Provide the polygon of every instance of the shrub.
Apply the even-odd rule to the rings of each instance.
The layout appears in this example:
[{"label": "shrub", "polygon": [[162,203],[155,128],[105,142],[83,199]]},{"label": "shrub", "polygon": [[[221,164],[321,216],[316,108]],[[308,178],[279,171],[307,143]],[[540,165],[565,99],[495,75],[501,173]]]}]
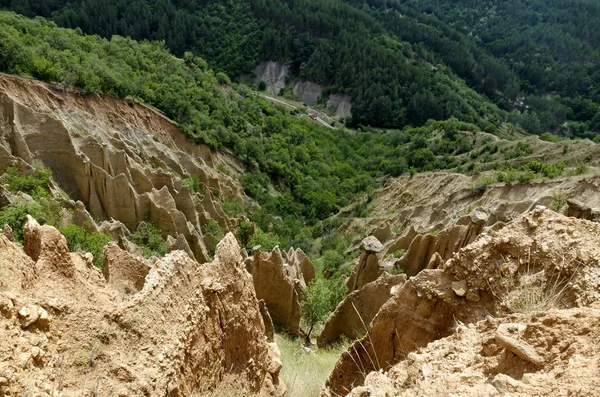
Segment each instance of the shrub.
[{"label": "shrub", "polygon": [[222,164],[218,164],[216,167],[217,170],[226,175],[231,176],[231,170],[226,166]]},{"label": "shrub", "polygon": [[216,75],[216,78],[219,84],[224,85],[231,85],[231,81],[229,77],[226,74],[222,72],[218,72]]},{"label": "shrub", "polygon": [[551,142],[557,142],[561,140],[560,137],[548,132],[543,132],[539,137],[541,140]]},{"label": "shrub", "polygon": [[324,252],[322,259],[323,265],[323,270],[329,270],[333,272],[337,272],[341,266],[345,261],[345,257],[336,250],[328,250]]},{"label": "shrub", "polygon": [[202,225],[202,231],[204,235],[208,235],[213,237],[210,242],[209,246],[207,247],[211,255],[214,255],[216,248],[216,246],[220,240],[224,237],[224,232],[218,223],[218,222],[210,218],[206,223]]},{"label": "shrub", "polygon": [[570,175],[580,175],[584,174],[588,172],[588,166],[585,162],[581,162],[576,165],[576,166],[570,173]]},{"label": "shrub", "polygon": [[483,193],[487,188],[489,186],[493,184],[498,182],[498,177],[495,175],[487,175],[489,176],[484,176],[479,178],[472,186],[472,190],[479,193]]},{"label": "shrub", "polygon": [[145,257],[156,256],[161,257],[167,254],[168,244],[163,239],[161,230],[157,228],[149,222],[141,222],[135,232],[130,235],[130,240],[140,247]]},{"label": "shrub", "polygon": [[531,170],[520,172],[517,175],[517,181],[520,183],[526,183],[532,181],[536,176],[535,172]]},{"label": "shrub", "polygon": [[182,184],[188,188],[192,193],[197,193],[204,194],[206,193],[206,189],[205,185],[200,182],[198,175],[192,175],[191,178],[187,178],[182,180]]},{"label": "shrub", "polygon": [[541,174],[549,178],[555,178],[561,175],[565,168],[565,163],[561,162],[556,164],[549,164],[537,161],[529,161],[524,167],[524,168],[532,171],[538,174]]},{"label": "shrub", "polygon": [[367,201],[362,199],[355,205],[354,212],[355,217],[360,218],[365,218],[369,216],[368,205]]},{"label": "shrub", "polygon": [[2,180],[10,192],[22,192],[31,196],[35,199],[48,196],[50,179],[52,175],[51,170],[36,166],[31,172],[22,173],[16,168],[10,166],[2,177]]},{"label": "shrub", "polygon": [[556,212],[559,212],[562,207],[566,204],[567,198],[566,194],[564,193],[554,192],[552,196],[552,200],[550,204],[550,209]]},{"label": "shrub", "polygon": [[400,249],[396,251],[391,255],[395,258],[400,258],[406,253],[406,249]]},{"label": "shrub", "polygon": [[12,228],[15,240],[23,244],[23,230],[26,219],[26,215],[30,215],[37,219],[41,211],[41,206],[37,203],[25,201],[18,201],[7,206],[0,211],[0,228],[7,224]]},{"label": "shrub", "polygon": [[399,267],[393,266],[389,271],[390,274],[395,275],[405,274],[404,269],[403,269]]},{"label": "shrub", "polygon": [[90,252],[93,256],[93,263],[96,267],[101,268],[103,267],[104,259],[104,246],[112,241],[111,237],[101,232],[94,232],[90,233],[87,229],[74,224],[70,224],[66,226],[58,229],[66,238],[68,246],[71,251],[78,251]]},{"label": "shrub", "polygon": [[237,218],[243,215],[247,212],[245,202],[239,197],[237,196],[232,198],[225,197],[221,205],[222,209],[228,216],[233,218]]},{"label": "shrub", "polygon": [[255,232],[248,242],[246,246],[247,249],[250,250],[255,246],[260,245],[262,250],[266,252],[272,250],[276,246],[280,244],[278,236],[272,233],[266,233],[259,228]]}]

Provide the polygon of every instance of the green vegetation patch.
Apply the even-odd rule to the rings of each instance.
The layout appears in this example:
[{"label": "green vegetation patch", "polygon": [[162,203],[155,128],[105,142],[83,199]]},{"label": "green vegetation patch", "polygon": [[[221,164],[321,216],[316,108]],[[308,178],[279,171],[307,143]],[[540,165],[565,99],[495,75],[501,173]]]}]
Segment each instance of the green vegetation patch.
[{"label": "green vegetation patch", "polygon": [[139,247],[140,247],[145,257],[149,257],[154,256],[161,257],[167,254],[168,246],[167,242],[163,239],[161,230],[157,228],[149,222],[141,222],[137,229],[128,238]]},{"label": "green vegetation patch", "polygon": [[78,251],[89,252],[93,255],[93,263],[97,268],[102,268],[104,263],[104,246],[113,240],[111,237],[101,232],[91,232],[87,229],[74,224],[70,224],[64,227],[59,227],[58,229],[66,238],[68,246],[70,251],[74,252]]}]

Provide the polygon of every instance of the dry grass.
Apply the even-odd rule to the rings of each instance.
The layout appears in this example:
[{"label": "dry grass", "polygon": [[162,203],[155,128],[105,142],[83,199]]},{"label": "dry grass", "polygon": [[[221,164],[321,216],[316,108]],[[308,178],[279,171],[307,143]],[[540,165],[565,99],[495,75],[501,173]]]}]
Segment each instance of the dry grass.
[{"label": "dry grass", "polygon": [[342,344],[328,349],[320,349],[307,352],[303,347],[302,340],[298,339],[294,340],[276,334],[275,341],[281,350],[283,367],[281,372],[281,376],[288,388],[287,397],[308,397],[319,396],[327,378],[332,371],[338,359],[347,346]]},{"label": "dry grass", "polygon": [[561,290],[548,285],[543,271],[536,273],[527,273],[519,275],[519,282],[504,298],[504,304],[511,312],[515,313],[534,314],[548,311],[559,307],[561,298]]}]

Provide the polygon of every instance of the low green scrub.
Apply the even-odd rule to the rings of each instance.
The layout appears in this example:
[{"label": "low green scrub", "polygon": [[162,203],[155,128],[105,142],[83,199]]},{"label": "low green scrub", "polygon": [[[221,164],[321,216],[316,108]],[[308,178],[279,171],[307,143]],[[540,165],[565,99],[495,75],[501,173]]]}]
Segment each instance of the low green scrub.
[{"label": "low green scrub", "polygon": [[52,174],[51,170],[40,167],[36,167],[30,172],[25,172],[23,173],[14,167],[9,167],[2,176],[1,179],[9,191],[16,193],[17,192],[22,192],[28,194],[36,200],[42,197],[47,197],[49,194],[49,185]]},{"label": "low green scrub", "polygon": [[560,162],[555,164],[550,164],[537,161],[529,161],[522,169],[527,169],[551,179],[560,176],[563,172],[566,166],[564,162]]},{"label": "low green scrub", "polygon": [[588,172],[589,168],[588,164],[585,162],[581,162],[577,164],[576,167],[569,172],[569,175],[573,176],[582,175]]},{"label": "low green scrub", "polygon": [[104,255],[103,253],[105,245],[112,241],[112,238],[105,234],[100,232],[90,232],[85,228],[72,224],[66,225],[68,226],[57,228],[66,238],[69,249],[73,252],[77,251],[90,252],[93,256],[93,263],[97,268],[102,268],[104,263]]},{"label": "low green scrub", "polygon": [[129,239],[138,246],[146,257],[156,256],[159,257],[166,255],[168,248],[168,244],[163,240],[161,230],[157,228],[149,222],[141,222],[136,231],[130,235]]},{"label": "low green scrub", "polygon": [[35,202],[23,200],[18,200],[0,210],[0,227],[3,227],[7,223],[13,231],[14,237],[16,241],[23,243],[23,230],[27,215],[30,215],[34,218],[41,224],[48,224],[53,226],[57,224],[60,216],[60,206],[55,200],[48,198],[40,198],[39,202]]},{"label": "low green scrub", "polygon": [[321,258],[317,262],[316,266],[318,271],[323,272],[321,271],[326,270],[334,273],[338,271],[342,265],[346,262],[346,258],[340,252],[336,250],[332,249],[325,251]]},{"label": "low green scrub", "polygon": [[0,226],[9,225],[13,231],[14,237],[16,241],[23,243],[23,229],[26,221],[26,217],[28,214],[36,218],[41,212],[41,206],[37,203],[26,201],[19,201],[3,208],[0,212]]},{"label": "low green scrub", "polygon": [[560,137],[554,134],[547,132],[543,132],[539,137],[540,139],[544,141],[551,142],[556,143],[554,142],[558,142],[562,139]]},{"label": "low green scrub", "polygon": [[393,266],[389,271],[390,274],[395,275],[405,274],[405,273],[404,269],[400,268],[401,267],[397,267]]},{"label": "low green scrub", "polygon": [[265,233],[262,229],[258,228],[249,240],[245,247],[249,250],[253,250],[251,249],[256,246],[261,246],[261,250],[264,252],[270,252],[274,247],[279,245],[279,241],[278,236],[272,233]]},{"label": "low green scrub", "polygon": [[496,175],[489,175],[478,178],[472,186],[472,190],[475,192],[482,193],[487,189],[487,187],[498,182],[498,179]]},{"label": "low green scrub", "polygon": [[182,184],[189,189],[192,193],[196,193],[205,194],[206,192],[206,187],[200,180],[198,176],[199,175],[193,175],[189,178],[186,178],[182,180]]},{"label": "low green scrub", "polygon": [[400,258],[406,253],[406,249],[400,249],[396,251],[391,255],[395,258]]},{"label": "low green scrub", "polygon": [[226,197],[222,200],[221,206],[224,212],[230,217],[235,218],[239,218],[247,213],[247,205],[242,198],[237,196],[232,198]]}]

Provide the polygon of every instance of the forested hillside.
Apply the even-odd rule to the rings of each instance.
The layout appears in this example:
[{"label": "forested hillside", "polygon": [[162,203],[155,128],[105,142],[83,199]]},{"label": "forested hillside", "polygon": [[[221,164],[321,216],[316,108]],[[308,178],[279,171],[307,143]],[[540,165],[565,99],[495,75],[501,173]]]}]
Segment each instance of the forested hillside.
[{"label": "forested hillside", "polygon": [[328,86],[327,93],[344,92],[353,97],[353,117],[349,123],[387,127],[424,124],[428,119],[444,120],[452,116],[493,132],[502,119],[507,119],[533,133],[552,131],[577,136],[594,136],[600,129],[600,115],[597,104],[600,87],[598,33],[600,6],[592,0],[573,0],[567,5],[558,1],[529,0],[524,2],[491,0],[482,2],[450,1],[235,0],[220,1],[116,0],[41,0],[0,0],[3,6],[28,16],[43,15],[61,25],[108,37],[115,34],[141,39],[163,40],[176,55],[182,56],[188,50],[205,58],[211,67],[224,72],[234,79],[241,74],[251,73],[259,60],[277,60],[289,63],[295,76]]},{"label": "forested hillside", "polygon": [[[315,227],[316,236],[331,230],[331,226],[323,226],[320,220],[327,218],[359,195],[377,187],[376,179],[383,176],[461,166],[471,162],[470,157],[456,157],[469,151],[475,146],[475,140],[455,133],[459,131],[477,131],[479,127],[453,119],[441,122],[431,122],[423,127],[390,132],[333,130],[295,115],[262,99],[243,85],[228,85],[227,75],[211,71],[202,59],[187,53],[184,60],[172,56],[164,46],[157,42],[139,42],[116,35],[110,40],[84,35],[74,30],[58,28],[53,22],[41,19],[33,20],[8,12],[0,12],[0,71],[60,84],[58,88],[68,87],[81,89],[85,94],[108,94],[152,104],[178,123],[183,131],[198,143],[205,143],[214,148],[228,148],[243,160],[249,172],[240,177],[246,191],[261,204],[261,208],[245,209],[233,204],[231,211],[246,213],[284,247],[293,242],[297,246],[313,238],[306,226]],[[438,137],[442,130],[448,136],[445,143]],[[265,214],[277,215],[282,218],[273,218]],[[192,183],[192,189],[202,189]],[[269,186],[276,187],[276,195]]]}]

